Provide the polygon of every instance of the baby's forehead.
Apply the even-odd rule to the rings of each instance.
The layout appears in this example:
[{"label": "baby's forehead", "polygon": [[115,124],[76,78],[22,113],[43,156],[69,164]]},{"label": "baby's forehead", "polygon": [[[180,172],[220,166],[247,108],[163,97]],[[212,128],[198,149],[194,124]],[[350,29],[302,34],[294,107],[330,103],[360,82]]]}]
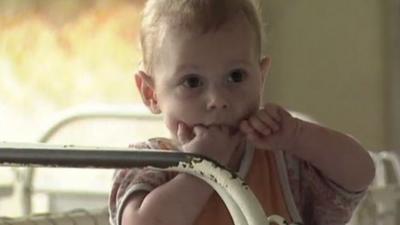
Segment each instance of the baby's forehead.
[{"label": "baby's forehead", "polygon": [[[148,6],[159,6],[157,7],[147,7],[148,11],[145,11],[144,23],[142,23],[141,36],[141,44],[146,66],[151,67],[155,60],[159,55],[160,48],[164,45],[166,40],[184,36],[189,39],[201,39],[211,33],[217,33],[223,30],[235,29],[238,24],[247,24],[243,33],[248,32],[254,34],[254,38],[250,41],[256,45],[257,51],[260,54],[262,48],[259,15],[249,0],[206,0],[202,1],[178,0],[171,1],[163,0],[148,0],[153,3]],[[167,10],[161,10],[167,2],[175,7],[168,7]],[[226,35],[230,35],[228,31]]]},{"label": "baby's forehead", "polygon": [[[167,42],[172,42],[176,44],[187,42],[194,42],[194,44],[206,41],[209,42],[223,42],[224,44],[225,40],[233,39],[237,40],[235,44],[237,48],[239,45],[254,44],[259,48],[258,42],[257,33],[249,22],[243,16],[239,16],[217,26],[205,28],[206,27],[198,27],[194,26],[186,27],[179,26],[173,23],[171,24],[166,24],[163,28],[158,37],[158,43],[155,45],[161,46]],[[239,41],[245,38],[247,38],[244,43]]]},{"label": "baby's forehead", "polygon": [[239,26],[243,29],[248,29],[246,30],[256,33],[254,34],[258,36],[256,27],[250,22],[246,16],[240,13],[234,16],[228,17],[224,20],[217,23],[213,23],[209,22],[193,20],[185,21],[184,23],[177,21],[172,20],[168,20],[164,21],[164,25],[161,27],[161,31],[160,33],[164,32],[168,32],[178,34],[182,33],[187,35],[196,36],[201,36],[205,34],[213,33],[217,32],[233,30]]},{"label": "baby's forehead", "polygon": [[[259,51],[256,42],[255,34],[250,31],[246,31],[247,27],[233,26],[228,24],[215,31],[210,31],[206,33],[201,33],[198,31],[172,29],[166,33],[164,38],[158,49],[156,49],[153,66],[157,68],[159,64],[163,64],[163,67],[167,69],[181,70],[180,67],[198,71],[211,64],[217,67],[232,67],[250,64],[255,65],[259,60]],[[221,65],[215,65],[214,61]]]}]

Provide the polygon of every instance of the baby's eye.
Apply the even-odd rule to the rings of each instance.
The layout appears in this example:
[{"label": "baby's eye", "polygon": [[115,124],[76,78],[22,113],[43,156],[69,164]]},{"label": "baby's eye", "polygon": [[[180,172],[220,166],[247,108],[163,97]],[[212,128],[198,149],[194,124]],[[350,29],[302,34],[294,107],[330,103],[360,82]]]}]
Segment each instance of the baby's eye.
[{"label": "baby's eye", "polygon": [[228,81],[230,82],[234,82],[234,83],[238,82],[242,82],[244,79],[246,74],[245,71],[238,69],[233,71],[229,74]]},{"label": "baby's eye", "polygon": [[183,85],[186,87],[191,88],[196,88],[202,86],[203,84],[200,78],[195,75],[191,75],[189,76],[183,81]]}]

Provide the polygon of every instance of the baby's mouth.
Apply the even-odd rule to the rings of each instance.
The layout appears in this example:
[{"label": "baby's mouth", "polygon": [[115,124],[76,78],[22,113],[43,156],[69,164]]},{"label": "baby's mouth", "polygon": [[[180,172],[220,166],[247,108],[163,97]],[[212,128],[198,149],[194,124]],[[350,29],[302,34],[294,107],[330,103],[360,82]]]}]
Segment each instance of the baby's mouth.
[{"label": "baby's mouth", "polygon": [[203,126],[207,128],[214,126],[222,128],[223,127],[227,127],[229,131],[230,134],[233,134],[239,131],[239,126],[230,125],[224,124],[214,123],[210,123],[212,124],[195,124],[191,127],[198,126]]}]

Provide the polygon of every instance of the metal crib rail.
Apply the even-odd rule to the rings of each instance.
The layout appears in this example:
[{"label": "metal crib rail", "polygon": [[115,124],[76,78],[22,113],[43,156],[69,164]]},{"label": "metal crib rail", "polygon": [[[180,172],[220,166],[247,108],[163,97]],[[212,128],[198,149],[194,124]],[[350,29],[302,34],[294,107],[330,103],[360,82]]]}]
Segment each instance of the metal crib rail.
[{"label": "metal crib rail", "polygon": [[180,162],[189,162],[196,155],[185,154],[176,152],[156,151],[138,151],[114,148],[103,148],[97,147],[92,149],[83,147],[78,147],[71,145],[59,146],[35,145],[24,147],[13,144],[4,144],[0,146],[0,163],[4,165],[15,166],[69,167],[76,168],[123,168],[142,167],[150,165],[159,168],[164,168],[172,166],[176,166]]},{"label": "metal crib rail", "polygon": [[288,224],[281,216],[274,215],[267,217],[263,209],[254,195],[245,183],[237,176],[211,160],[198,155],[178,152],[168,152],[157,150],[144,151],[125,148],[81,147],[69,145],[60,146],[40,144],[18,144],[0,143],[0,165],[7,166],[31,166],[54,167],[93,168],[124,168],[143,167],[148,166],[154,169],[188,173],[198,177],[212,186],[224,201],[236,225],[250,225],[271,224],[286,225]]}]

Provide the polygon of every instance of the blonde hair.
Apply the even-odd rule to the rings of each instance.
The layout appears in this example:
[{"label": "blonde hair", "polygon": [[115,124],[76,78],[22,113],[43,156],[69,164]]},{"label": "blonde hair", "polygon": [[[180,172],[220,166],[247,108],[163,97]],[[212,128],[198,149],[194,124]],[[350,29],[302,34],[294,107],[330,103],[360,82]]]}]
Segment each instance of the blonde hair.
[{"label": "blonde hair", "polygon": [[256,35],[257,46],[261,53],[262,49],[263,29],[261,17],[259,9],[259,4],[252,0],[147,0],[143,13],[140,34],[140,43],[143,56],[143,65],[144,69],[150,72],[155,56],[155,52],[160,46],[167,29],[174,28],[184,29],[201,33],[205,33],[219,29],[224,24],[241,15],[248,20]]}]

